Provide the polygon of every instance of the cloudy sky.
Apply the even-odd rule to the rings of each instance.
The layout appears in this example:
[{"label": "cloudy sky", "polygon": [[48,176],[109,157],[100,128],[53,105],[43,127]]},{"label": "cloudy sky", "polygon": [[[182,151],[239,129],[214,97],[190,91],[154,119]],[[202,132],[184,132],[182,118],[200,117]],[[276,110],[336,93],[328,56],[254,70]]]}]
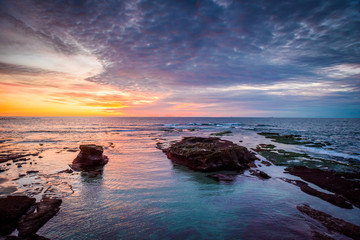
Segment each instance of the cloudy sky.
[{"label": "cloudy sky", "polygon": [[0,0],[0,116],[86,116],[90,115],[143,116],[186,116],[279,117],[360,117],[360,1],[341,0],[291,1],[252,0],[248,1],[226,0],[200,0],[194,1],[176,0],[72,1],[60,0],[54,1]]}]

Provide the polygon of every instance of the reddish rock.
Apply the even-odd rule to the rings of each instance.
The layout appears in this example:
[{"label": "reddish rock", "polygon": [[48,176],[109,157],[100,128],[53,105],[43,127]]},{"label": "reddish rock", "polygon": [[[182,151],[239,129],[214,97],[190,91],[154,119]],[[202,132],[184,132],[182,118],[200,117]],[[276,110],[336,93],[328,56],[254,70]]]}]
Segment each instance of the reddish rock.
[{"label": "reddish rock", "polygon": [[338,218],[336,218],[326,213],[314,209],[307,205],[303,205],[301,206],[297,206],[297,209],[303,213],[314,219],[318,221],[327,228],[332,231],[335,231],[354,239],[360,239],[360,226],[350,223]]},{"label": "reddish rock", "polygon": [[59,211],[62,200],[60,199],[53,199],[45,198],[40,201],[37,205],[37,211],[29,214],[22,218],[20,222],[18,227],[19,233],[19,237],[25,237],[32,236],[49,220]]},{"label": "reddish rock", "polygon": [[89,145],[80,145],[80,152],[74,160],[71,166],[74,170],[81,171],[93,170],[95,168],[101,167],[108,163],[108,157],[104,155],[103,154],[103,147],[101,146],[96,145],[92,144],[87,144]]},{"label": "reddish rock", "polygon": [[246,147],[240,146],[230,141],[224,140],[214,137],[207,138],[197,137],[185,137],[179,142],[173,144],[168,148],[163,150],[169,159],[178,164],[186,166],[195,171],[203,171],[236,170],[244,170],[250,168],[250,164],[257,159],[254,154],[249,151]]},{"label": "reddish rock", "polygon": [[13,231],[14,231],[21,216],[27,212],[35,203],[35,198],[30,198],[26,196],[9,196],[5,198],[0,198],[0,235],[5,235],[9,234]]},{"label": "reddish rock", "polygon": [[[306,181],[310,182],[322,188],[332,192],[343,196],[344,197],[356,206],[360,208],[360,181],[356,181],[353,173],[350,180],[346,178],[348,174],[343,174],[332,171],[326,171],[318,169],[314,169],[308,168],[304,166],[297,166],[295,167],[285,169],[286,172],[299,177]],[[356,175],[359,176],[360,172]]]}]

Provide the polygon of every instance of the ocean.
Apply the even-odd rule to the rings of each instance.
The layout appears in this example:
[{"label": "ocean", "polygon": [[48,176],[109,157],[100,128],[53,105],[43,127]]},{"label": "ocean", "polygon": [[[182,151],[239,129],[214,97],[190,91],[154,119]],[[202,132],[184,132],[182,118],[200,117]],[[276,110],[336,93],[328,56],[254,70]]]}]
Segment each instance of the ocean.
[{"label": "ocean", "polygon": [[[322,231],[337,239],[350,239],[336,233],[329,232],[320,224],[304,215],[296,209],[297,205],[306,204],[352,223],[360,225],[360,208],[343,209],[317,198],[301,192],[298,187],[283,181],[283,177],[294,179],[299,179],[283,172],[285,167],[295,165],[304,165],[321,169],[345,172],[360,172],[360,119],[259,118],[153,118],[85,117],[3,117],[0,120],[0,155],[34,153],[23,165],[5,162],[0,164],[6,171],[0,172],[0,179],[4,179],[0,186],[0,196],[12,194],[24,194],[40,199],[44,194],[53,197],[61,197],[63,201],[59,213],[38,231],[39,235],[54,239],[310,239],[312,231]],[[291,158],[282,159],[275,165],[258,167],[273,178],[266,180],[262,180],[246,172],[237,176],[233,183],[219,183],[207,177],[208,173],[195,172],[171,162],[161,150],[157,148],[158,144],[168,145],[186,136],[199,136],[208,137],[220,132],[228,132],[220,137],[254,150],[260,144],[271,144],[284,151],[299,153],[301,155]],[[94,178],[77,172],[71,174],[59,172],[68,168],[72,161],[76,156],[79,144],[93,143],[104,146],[104,154],[109,157],[109,162],[104,168],[103,174]],[[286,142],[269,137],[268,134],[289,135],[294,142]],[[263,160],[267,156],[257,156]]]}]

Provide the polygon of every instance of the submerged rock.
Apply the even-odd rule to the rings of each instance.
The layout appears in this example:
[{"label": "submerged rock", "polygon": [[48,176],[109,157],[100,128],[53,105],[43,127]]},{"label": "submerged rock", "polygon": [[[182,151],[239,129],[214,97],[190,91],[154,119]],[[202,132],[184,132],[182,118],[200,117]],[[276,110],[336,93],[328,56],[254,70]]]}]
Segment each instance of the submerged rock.
[{"label": "submerged rock", "polygon": [[30,198],[26,196],[9,196],[5,198],[0,198],[0,235],[5,235],[9,234],[13,231],[14,231],[21,216],[27,212],[35,203],[36,199],[34,198]]},{"label": "submerged rock", "polygon": [[208,175],[206,176],[216,181],[221,182],[231,182],[235,180],[236,179],[236,175],[232,174],[210,174],[212,175]]},{"label": "submerged rock", "polygon": [[336,218],[326,213],[314,209],[307,205],[303,205],[301,206],[297,206],[297,209],[303,213],[314,219],[318,221],[327,228],[332,231],[335,231],[344,234],[344,235],[354,239],[360,239],[360,226],[350,223],[338,218]]},{"label": "submerged rock", "polygon": [[59,211],[62,200],[60,199],[53,199],[45,198],[40,201],[37,205],[37,211],[29,214],[22,218],[20,222],[18,227],[19,233],[19,237],[26,237],[34,235],[39,229]]},{"label": "submerged rock", "polygon": [[173,144],[168,148],[163,150],[169,159],[178,164],[186,166],[195,171],[203,171],[236,170],[242,170],[249,169],[252,162],[257,159],[253,153],[249,151],[246,147],[240,146],[230,141],[224,140],[214,137],[207,138],[199,137],[185,137],[179,142]]},{"label": "submerged rock", "polygon": [[108,157],[104,155],[103,154],[103,148],[104,147],[93,144],[90,144],[86,145],[80,145],[80,152],[77,156],[73,161],[71,166],[74,170],[81,171],[86,171],[95,169],[99,167],[101,167],[108,163]]}]

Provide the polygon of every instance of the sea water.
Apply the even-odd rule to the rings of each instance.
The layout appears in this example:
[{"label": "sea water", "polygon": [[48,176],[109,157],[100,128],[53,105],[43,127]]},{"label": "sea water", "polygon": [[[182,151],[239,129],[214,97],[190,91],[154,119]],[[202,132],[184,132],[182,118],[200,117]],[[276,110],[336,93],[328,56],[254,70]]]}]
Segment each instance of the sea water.
[{"label": "sea water", "polygon": [[[18,189],[12,194],[31,193],[28,187],[44,187],[55,186],[63,200],[59,213],[40,229],[38,234],[53,239],[310,239],[312,231],[328,232],[321,224],[303,214],[296,209],[297,205],[306,204],[337,217],[356,224],[360,225],[360,212],[358,208],[350,209],[343,209],[301,192],[297,187],[280,179],[284,177],[298,179],[282,172],[285,166],[259,167],[273,177],[267,181],[250,175],[247,171],[230,184],[219,183],[207,177],[206,173],[195,172],[171,162],[162,151],[156,148],[158,142],[168,143],[179,140],[185,136],[202,136],[207,137],[216,132],[231,131],[230,135],[221,137],[251,149],[262,143],[271,143],[282,149],[304,153],[351,166],[360,162],[360,119],[295,119],[273,118],[94,118],[0,118],[0,152],[40,151],[39,156],[32,157],[33,164],[20,167],[10,166],[8,171],[0,173],[0,178],[9,180],[2,183],[3,187],[13,186]],[[110,159],[102,174],[94,178],[79,173],[69,174],[56,174],[62,170],[66,170],[78,153],[73,151],[81,144],[92,143],[104,146],[104,153]],[[258,134],[260,132],[276,132],[282,134],[295,134],[315,142],[328,144],[319,148],[275,143]],[[16,178],[30,170],[39,170],[38,175],[27,175],[21,179]],[[348,239],[338,234],[327,232],[336,239]]]}]

